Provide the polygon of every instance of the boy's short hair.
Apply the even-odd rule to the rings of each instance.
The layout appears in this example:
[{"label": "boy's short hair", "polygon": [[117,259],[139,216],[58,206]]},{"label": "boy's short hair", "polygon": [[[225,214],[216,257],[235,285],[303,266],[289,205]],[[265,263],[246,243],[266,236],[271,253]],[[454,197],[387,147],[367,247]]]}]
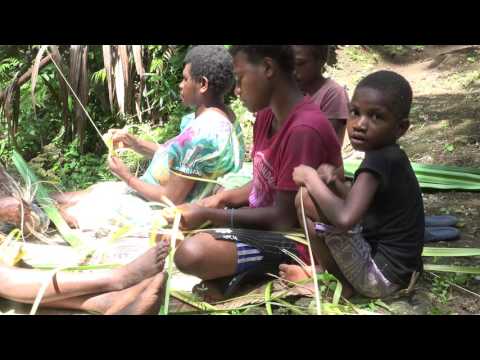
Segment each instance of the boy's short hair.
[{"label": "boy's short hair", "polygon": [[246,54],[249,60],[253,63],[259,63],[264,57],[269,57],[276,61],[282,70],[284,72],[289,75],[293,74],[295,61],[294,58],[294,53],[292,47],[288,45],[234,45],[230,48],[230,52],[234,57],[237,53],[242,52]]},{"label": "boy's short hair", "polygon": [[386,95],[389,101],[388,106],[399,121],[409,117],[413,95],[412,89],[408,81],[402,76],[395,72],[382,70],[371,74],[362,79],[356,87],[356,92],[359,88],[366,87],[374,89]]},{"label": "boy's short hair", "polygon": [[191,64],[191,75],[197,82],[203,77],[208,79],[209,90],[216,96],[223,96],[232,89],[234,84],[233,63],[232,57],[224,46],[220,45],[199,45],[190,49],[186,55],[184,61],[185,64]]}]

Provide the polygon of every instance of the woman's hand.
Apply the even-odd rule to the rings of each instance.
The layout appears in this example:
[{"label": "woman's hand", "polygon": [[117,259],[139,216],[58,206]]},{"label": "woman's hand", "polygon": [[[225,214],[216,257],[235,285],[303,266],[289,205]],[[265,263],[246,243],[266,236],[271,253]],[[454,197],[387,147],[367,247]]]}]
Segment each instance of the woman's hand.
[{"label": "woman's hand", "polygon": [[120,178],[128,183],[128,180],[133,176],[130,172],[126,165],[124,164],[122,160],[117,157],[110,156],[112,157],[108,157],[108,164],[111,171],[114,174]]},{"label": "woman's hand", "polygon": [[121,148],[126,148],[135,149],[138,145],[138,139],[134,136],[130,134],[129,134],[127,130],[116,129],[112,129],[108,131],[110,132],[112,136],[113,143],[114,149]]},{"label": "woman's hand", "polygon": [[225,207],[226,205],[224,201],[224,199],[221,192],[214,195],[205,198],[200,200],[195,204],[202,207],[211,208],[216,208],[221,209]]},{"label": "woman's hand", "polygon": [[308,178],[314,176],[318,177],[318,175],[314,168],[304,165],[300,165],[294,169],[293,175],[293,179],[295,183],[299,186],[305,186],[305,182],[306,183]]}]

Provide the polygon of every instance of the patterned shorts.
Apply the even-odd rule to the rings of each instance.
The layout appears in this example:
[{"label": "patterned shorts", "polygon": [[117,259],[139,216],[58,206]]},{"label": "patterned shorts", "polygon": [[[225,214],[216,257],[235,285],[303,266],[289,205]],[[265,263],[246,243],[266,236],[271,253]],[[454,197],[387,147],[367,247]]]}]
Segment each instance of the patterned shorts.
[{"label": "patterned shorts", "polygon": [[371,255],[371,247],[367,241],[362,237],[360,226],[351,231],[345,232],[338,231],[334,227],[327,225],[318,223],[315,224],[317,235],[324,237],[325,242],[341,272],[357,292],[369,298],[382,298],[387,297],[400,290],[401,286],[390,282],[379,269]]}]

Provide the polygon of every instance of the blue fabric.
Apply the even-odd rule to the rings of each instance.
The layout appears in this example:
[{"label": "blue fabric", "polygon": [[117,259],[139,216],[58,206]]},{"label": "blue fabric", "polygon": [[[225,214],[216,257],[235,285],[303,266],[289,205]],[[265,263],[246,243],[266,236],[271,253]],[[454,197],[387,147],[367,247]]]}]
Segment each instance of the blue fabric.
[{"label": "blue fabric", "polygon": [[237,265],[236,274],[244,272],[254,267],[263,260],[264,256],[263,256],[261,251],[254,247],[244,243],[240,242],[236,242],[237,250]]}]

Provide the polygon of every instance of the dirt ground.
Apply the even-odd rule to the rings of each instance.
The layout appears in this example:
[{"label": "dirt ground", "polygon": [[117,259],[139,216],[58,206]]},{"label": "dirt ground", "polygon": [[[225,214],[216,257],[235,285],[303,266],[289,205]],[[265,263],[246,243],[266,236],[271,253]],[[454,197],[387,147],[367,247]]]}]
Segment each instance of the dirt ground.
[{"label": "dirt ground", "polygon": [[[412,161],[425,164],[451,165],[478,168],[480,163],[480,49],[454,45],[448,46],[427,46],[421,51],[413,51],[405,55],[401,61],[378,56],[373,52],[357,47],[343,47],[338,52],[338,68],[330,70],[330,76],[343,85],[347,85],[350,97],[356,84],[364,76],[374,71],[383,69],[396,71],[407,78],[411,84],[414,94],[411,116],[411,127],[400,143]],[[448,285],[447,281],[457,284],[474,292],[480,293],[480,282],[478,277],[440,274],[440,279],[427,273],[419,283],[416,293],[409,301],[404,299],[396,304],[396,313],[457,314],[480,314],[480,298],[461,290]],[[458,217],[462,235],[458,241],[437,243],[431,246],[448,247],[469,247],[480,248],[480,193],[451,191],[433,192],[424,191],[425,212],[430,215],[443,214],[451,214]],[[471,266],[480,266],[480,258],[452,258],[434,259],[428,258],[424,261],[430,263],[436,260],[438,264],[459,264]],[[453,50],[458,50],[447,54],[441,54]]]}]

